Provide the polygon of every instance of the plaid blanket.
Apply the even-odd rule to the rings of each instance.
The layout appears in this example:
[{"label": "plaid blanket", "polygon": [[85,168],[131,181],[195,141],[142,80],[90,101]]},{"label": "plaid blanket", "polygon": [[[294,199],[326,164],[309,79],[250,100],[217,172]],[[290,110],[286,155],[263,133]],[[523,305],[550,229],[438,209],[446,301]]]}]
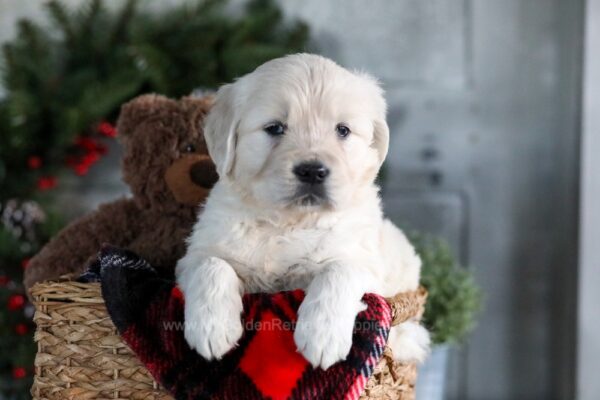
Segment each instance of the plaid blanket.
[{"label": "plaid blanket", "polygon": [[293,328],[304,293],[300,290],[268,294],[249,294],[244,296],[243,324],[245,331],[237,347],[217,361],[207,361],[188,346],[183,333],[184,311],[184,297],[174,282],[160,277],[148,263],[131,252],[107,246],[100,252],[98,260],[83,277],[84,280],[99,279],[108,311],[123,339],[132,349],[158,382],[178,399],[274,399],[358,399],[366,383],[383,352],[391,322],[391,310],[385,299],[368,293],[363,299],[368,308],[357,316],[353,338],[353,345],[347,359],[325,370],[314,368],[297,352],[293,337]]}]

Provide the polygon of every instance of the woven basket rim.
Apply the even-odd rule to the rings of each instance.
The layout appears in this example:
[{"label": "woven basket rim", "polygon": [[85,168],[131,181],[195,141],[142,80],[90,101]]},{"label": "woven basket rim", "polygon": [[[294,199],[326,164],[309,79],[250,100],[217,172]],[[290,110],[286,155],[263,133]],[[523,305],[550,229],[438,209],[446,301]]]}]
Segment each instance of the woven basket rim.
[{"label": "woven basket rim", "polygon": [[[35,283],[30,290],[32,296],[36,307],[40,304],[56,304],[78,302],[92,304],[103,304],[105,303],[101,293],[100,282],[95,282],[85,283],[76,281],[73,276],[66,275],[54,280],[50,280]],[[428,293],[424,287],[420,286],[417,290],[407,292],[399,293],[394,296],[385,298],[392,310],[392,325],[394,326],[406,321],[416,319],[420,319],[423,313]]]}]

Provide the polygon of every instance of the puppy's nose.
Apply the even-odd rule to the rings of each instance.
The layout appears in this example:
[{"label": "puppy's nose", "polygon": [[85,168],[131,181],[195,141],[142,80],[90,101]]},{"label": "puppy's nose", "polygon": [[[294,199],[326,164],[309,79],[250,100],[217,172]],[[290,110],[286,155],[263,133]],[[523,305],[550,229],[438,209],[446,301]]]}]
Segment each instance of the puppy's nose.
[{"label": "puppy's nose", "polygon": [[329,174],[329,170],[326,166],[321,163],[317,161],[312,161],[310,162],[304,162],[299,164],[294,167],[293,171],[296,176],[301,182],[305,183],[314,184],[318,184],[323,183],[326,178]]}]

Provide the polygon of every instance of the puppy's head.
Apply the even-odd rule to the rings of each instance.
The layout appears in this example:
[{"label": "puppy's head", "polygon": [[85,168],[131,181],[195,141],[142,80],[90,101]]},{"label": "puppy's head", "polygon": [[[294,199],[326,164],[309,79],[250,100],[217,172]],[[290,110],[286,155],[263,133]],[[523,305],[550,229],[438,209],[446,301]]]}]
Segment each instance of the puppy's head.
[{"label": "puppy's head", "polygon": [[320,56],[305,54],[298,54],[270,61],[233,83],[221,87],[216,96],[215,104],[206,119],[205,136],[209,152],[224,183],[230,183],[247,197],[266,207],[297,210],[332,209],[346,207],[356,199],[360,191],[371,186],[388,150],[389,131],[386,121],[386,105],[382,91],[374,79],[364,74],[351,72]]}]

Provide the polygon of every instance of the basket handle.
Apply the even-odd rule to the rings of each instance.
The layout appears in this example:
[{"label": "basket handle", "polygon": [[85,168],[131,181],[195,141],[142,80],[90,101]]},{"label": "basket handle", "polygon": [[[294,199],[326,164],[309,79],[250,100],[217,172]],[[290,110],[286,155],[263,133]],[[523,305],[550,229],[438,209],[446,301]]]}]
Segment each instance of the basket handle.
[{"label": "basket handle", "polygon": [[392,310],[392,326],[394,326],[409,320],[420,320],[423,314],[427,296],[427,290],[423,287],[419,287],[417,290],[409,292],[400,293],[392,297],[386,299]]}]

